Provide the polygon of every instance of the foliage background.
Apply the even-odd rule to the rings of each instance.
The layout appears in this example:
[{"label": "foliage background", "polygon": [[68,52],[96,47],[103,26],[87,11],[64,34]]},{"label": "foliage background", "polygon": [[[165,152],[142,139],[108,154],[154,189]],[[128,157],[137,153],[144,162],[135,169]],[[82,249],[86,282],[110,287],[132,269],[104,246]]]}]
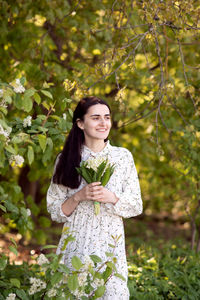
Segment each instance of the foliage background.
[{"label": "foliage background", "polygon": [[[192,231],[189,238],[193,248],[200,250],[200,197],[199,172],[200,167],[199,148],[200,131],[199,112],[199,86],[200,81],[199,64],[199,21],[200,7],[197,1],[145,1],[113,1],[109,0],[79,1],[24,1],[0,1],[1,40],[0,55],[1,59],[0,66],[1,91],[0,124],[4,130],[13,129],[8,138],[0,133],[0,168],[1,222],[0,229],[2,236],[9,232],[21,233],[20,243],[43,245],[56,236],[60,229],[52,223],[46,211],[45,195],[50,181],[56,156],[62,148],[65,139],[71,127],[72,110],[82,95],[97,95],[107,100],[112,107],[113,115],[113,127],[110,139],[112,144],[126,147],[132,151],[139,175],[144,203],[144,213],[138,220],[144,222],[151,220],[168,228],[172,223],[178,228]],[[13,84],[18,77],[26,89],[25,93],[15,93],[9,82]],[[25,161],[22,167],[11,165],[10,160],[12,155],[22,155]],[[126,220],[127,236],[137,235],[132,226],[134,220]],[[154,237],[144,228],[142,242]],[[23,127],[23,121],[28,116],[32,116],[31,126]],[[27,207],[32,212],[30,217],[27,213]]]}]

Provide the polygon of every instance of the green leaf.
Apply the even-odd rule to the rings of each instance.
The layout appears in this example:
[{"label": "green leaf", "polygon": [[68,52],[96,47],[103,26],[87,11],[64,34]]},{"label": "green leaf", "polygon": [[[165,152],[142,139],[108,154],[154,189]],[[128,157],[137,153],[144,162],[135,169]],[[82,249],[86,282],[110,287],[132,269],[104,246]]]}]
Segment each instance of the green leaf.
[{"label": "green leaf", "polygon": [[34,95],[35,91],[35,89],[27,89],[24,94],[24,97],[30,97]]},{"label": "green leaf", "polygon": [[115,270],[116,270],[116,268],[115,264],[110,261],[109,261],[105,264],[107,264],[107,266]]},{"label": "green leaf", "polygon": [[49,91],[43,90],[40,91],[46,96],[51,99],[53,99],[53,96],[52,95]]},{"label": "green leaf", "polygon": [[122,274],[116,273],[113,275],[123,280],[124,281],[126,281],[126,279],[121,275]]},{"label": "green leaf", "polygon": [[38,140],[41,148],[43,151],[44,153],[46,146],[46,136],[41,134],[38,135]]},{"label": "green leaf", "polygon": [[20,288],[21,285],[19,280],[16,278],[11,278],[10,281],[12,285],[18,288]]},{"label": "green leaf", "polygon": [[69,107],[68,113],[69,111],[69,115],[71,116],[72,119],[73,117],[73,112]]},{"label": "green leaf", "polygon": [[43,101],[42,104],[48,111],[50,109],[50,105],[45,101]]},{"label": "green leaf", "polygon": [[4,208],[4,206],[0,204],[0,209],[5,212],[7,211],[6,208],[5,206]]},{"label": "green leaf", "polygon": [[113,257],[114,254],[110,252],[105,252],[106,256],[109,257]]},{"label": "green leaf", "polygon": [[15,248],[17,248],[17,244],[15,240],[14,240],[11,236],[10,241],[14,244]]},{"label": "green leaf", "polygon": [[105,288],[106,290],[105,286],[101,286],[96,289],[98,290],[96,290],[94,295],[95,299],[98,298],[99,298],[103,296],[105,292]]},{"label": "green leaf", "polygon": [[62,101],[67,103],[71,103],[72,101],[72,99],[66,98],[65,97]]},{"label": "green leaf", "polygon": [[70,269],[65,265],[64,264],[60,264],[59,267],[59,271],[69,274],[70,273]]},{"label": "green leaf", "polygon": [[41,103],[41,98],[39,94],[37,93],[36,92],[33,96],[35,100],[38,105]]},{"label": "green leaf", "polygon": [[11,96],[7,95],[6,97],[5,95],[5,101],[10,104],[12,103],[12,99]]},{"label": "green leaf", "polygon": [[34,152],[32,146],[28,146],[28,153],[27,153],[29,164],[31,165],[34,160]]},{"label": "green leaf", "polygon": [[49,228],[51,226],[51,222],[50,219],[44,216],[40,216],[39,221],[40,226],[43,228]]},{"label": "green leaf", "polygon": [[79,270],[83,265],[81,261],[77,256],[73,256],[71,262],[73,267],[77,270]]},{"label": "green leaf", "polygon": [[73,291],[77,289],[78,287],[78,278],[76,274],[72,274],[74,275],[69,276],[68,281],[68,286],[71,291]]},{"label": "green leaf", "polygon": [[64,243],[62,248],[61,249],[63,252],[65,250],[67,246],[70,241],[74,241],[76,239],[70,235],[69,237],[68,235],[68,237],[64,239]]},{"label": "green leaf", "polygon": [[33,106],[33,102],[31,98],[28,96],[24,96],[24,98],[22,100],[23,107],[26,112],[30,112]]},{"label": "green leaf", "polygon": [[6,258],[8,257],[4,256],[0,258],[0,269],[1,271],[4,270],[7,264],[8,259]]},{"label": "green leaf", "polygon": [[42,250],[47,249],[51,249],[59,247],[56,245],[45,245],[47,246],[43,246],[42,249]]},{"label": "green leaf", "polygon": [[19,212],[19,210],[17,206],[16,206],[12,203],[8,201],[7,202],[6,200],[5,205],[8,211],[18,214]]},{"label": "green leaf", "polygon": [[26,294],[24,290],[20,289],[19,291],[17,288],[16,293],[16,294],[20,299],[25,300],[29,300],[29,298]]},{"label": "green leaf", "polygon": [[23,86],[25,84],[26,80],[26,78],[24,76],[20,78],[20,82]]},{"label": "green leaf", "polygon": [[58,272],[57,272],[52,276],[51,277],[51,284],[54,285],[61,281],[61,280],[63,276],[63,274]]},{"label": "green leaf", "polygon": [[20,94],[15,94],[14,101],[14,105],[15,105],[17,109],[21,109],[22,111],[23,107],[22,102],[22,98]]},{"label": "green leaf", "polygon": [[108,267],[106,267],[106,269],[103,273],[103,278],[105,282],[112,273],[112,268]]},{"label": "green leaf", "polygon": [[9,246],[9,250],[15,254],[17,257],[18,253],[18,252],[16,248],[12,246]]},{"label": "green leaf", "polygon": [[5,145],[5,149],[9,152],[15,155],[16,155],[16,151],[11,145],[7,145],[6,147]]},{"label": "green leaf", "polygon": [[90,255],[90,257],[94,263],[98,263],[102,262],[102,260],[99,256],[95,255]]}]

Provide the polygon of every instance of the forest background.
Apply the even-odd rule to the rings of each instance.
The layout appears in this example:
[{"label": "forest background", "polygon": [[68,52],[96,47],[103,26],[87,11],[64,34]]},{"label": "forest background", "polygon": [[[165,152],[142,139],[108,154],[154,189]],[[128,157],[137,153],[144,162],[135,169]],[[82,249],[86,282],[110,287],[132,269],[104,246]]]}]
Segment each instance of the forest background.
[{"label": "forest background", "polygon": [[[125,221],[128,260],[133,264],[130,268],[130,289],[137,299],[152,299],[168,299],[184,299],[198,299],[200,290],[197,281],[200,275],[196,265],[200,248],[200,184],[199,179],[200,161],[199,150],[200,131],[199,110],[200,64],[199,39],[200,21],[200,7],[197,1],[145,1],[106,0],[80,1],[46,1],[19,1],[0,1],[1,38],[0,61],[0,195],[1,222],[0,229],[2,250],[15,259],[28,259],[22,255],[31,249],[40,251],[42,245],[58,241],[62,228],[51,221],[46,209],[46,192],[52,175],[55,158],[61,150],[66,137],[72,125],[72,112],[78,100],[84,95],[94,95],[104,98],[111,105],[113,125],[110,140],[113,145],[126,147],[131,151],[134,157],[139,176],[144,204],[144,213],[139,217]],[[10,287],[19,287],[19,282],[8,280]],[[5,257],[2,255],[1,268],[5,269]],[[17,244],[22,253],[17,253],[15,242]],[[180,271],[185,279],[180,283]],[[144,264],[144,272],[137,271]],[[176,263],[178,272],[172,271]],[[137,278],[138,282],[132,282],[131,278]],[[193,278],[188,276],[192,272]],[[155,276],[159,282],[155,283]]]}]

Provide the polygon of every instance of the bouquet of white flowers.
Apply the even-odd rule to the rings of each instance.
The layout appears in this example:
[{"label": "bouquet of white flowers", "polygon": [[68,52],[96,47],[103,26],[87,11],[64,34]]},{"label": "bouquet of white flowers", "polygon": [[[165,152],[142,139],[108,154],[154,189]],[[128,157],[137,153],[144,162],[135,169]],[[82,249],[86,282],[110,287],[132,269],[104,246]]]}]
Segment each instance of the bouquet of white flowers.
[{"label": "bouquet of white flowers", "polygon": [[[96,157],[98,158],[93,158],[89,159],[86,161],[82,161],[79,168],[76,168],[77,172],[83,177],[88,184],[94,182],[101,182],[101,183],[104,187],[108,182],[114,171],[114,164],[110,164],[107,157],[106,161],[104,157]],[[95,210],[95,214],[98,215],[100,211],[100,203],[96,201],[94,203]]]}]

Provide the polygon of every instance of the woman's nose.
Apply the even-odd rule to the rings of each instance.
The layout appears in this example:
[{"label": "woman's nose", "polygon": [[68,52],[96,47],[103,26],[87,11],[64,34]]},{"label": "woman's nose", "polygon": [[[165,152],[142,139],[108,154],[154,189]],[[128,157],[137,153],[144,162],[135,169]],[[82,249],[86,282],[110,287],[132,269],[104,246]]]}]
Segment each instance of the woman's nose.
[{"label": "woman's nose", "polygon": [[100,123],[101,124],[105,124],[105,119],[101,118]]}]

